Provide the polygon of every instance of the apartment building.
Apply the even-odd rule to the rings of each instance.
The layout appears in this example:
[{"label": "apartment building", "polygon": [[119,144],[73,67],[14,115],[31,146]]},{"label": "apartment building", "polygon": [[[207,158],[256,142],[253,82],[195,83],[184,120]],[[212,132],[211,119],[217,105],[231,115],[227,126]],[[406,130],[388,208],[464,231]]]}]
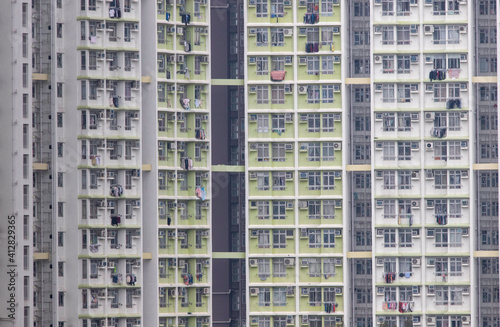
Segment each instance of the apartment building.
[{"label": "apartment building", "polygon": [[496,4],[491,2],[435,1],[270,1],[248,0],[245,7],[246,44],[245,85],[246,104],[247,242],[248,324],[258,326],[308,325],[313,326],[437,326],[498,326],[498,280],[497,145],[496,26]]},{"label": "apartment building", "polygon": [[143,63],[143,67],[152,78],[145,107],[156,108],[154,114],[149,113],[147,126],[156,126],[156,132],[148,131],[148,139],[155,144],[156,152],[149,150],[144,157],[153,163],[152,176],[143,195],[148,198],[148,216],[157,218],[147,224],[153,236],[146,242],[153,253],[151,263],[145,266],[152,282],[148,289],[154,296],[144,302],[145,326],[211,326],[211,299],[211,195],[210,170],[211,166],[210,85],[210,42],[209,33],[210,11],[207,1],[196,0],[176,1],[161,0],[147,5],[148,15],[142,15],[156,23],[148,22],[146,48],[154,50],[156,56],[150,55]]}]

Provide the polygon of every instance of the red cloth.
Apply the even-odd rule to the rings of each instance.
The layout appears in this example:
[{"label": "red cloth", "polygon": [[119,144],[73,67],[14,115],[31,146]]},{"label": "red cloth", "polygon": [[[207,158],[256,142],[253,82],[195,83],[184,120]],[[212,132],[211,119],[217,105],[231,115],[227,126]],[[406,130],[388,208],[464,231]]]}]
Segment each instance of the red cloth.
[{"label": "red cloth", "polygon": [[271,80],[276,81],[283,81],[285,77],[286,73],[286,71],[272,71],[271,74]]}]

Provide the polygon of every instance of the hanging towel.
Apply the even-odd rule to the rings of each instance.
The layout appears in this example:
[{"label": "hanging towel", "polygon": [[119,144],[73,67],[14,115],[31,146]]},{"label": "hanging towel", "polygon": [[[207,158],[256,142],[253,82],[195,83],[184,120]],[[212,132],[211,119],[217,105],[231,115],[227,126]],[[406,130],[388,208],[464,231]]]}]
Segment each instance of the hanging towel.
[{"label": "hanging towel", "polygon": [[201,104],[201,100],[199,99],[195,99],[195,108],[200,108]]},{"label": "hanging towel", "polygon": [[95,36],[90,36],[90,43],[95,44],[97,41],[97,37]]}]

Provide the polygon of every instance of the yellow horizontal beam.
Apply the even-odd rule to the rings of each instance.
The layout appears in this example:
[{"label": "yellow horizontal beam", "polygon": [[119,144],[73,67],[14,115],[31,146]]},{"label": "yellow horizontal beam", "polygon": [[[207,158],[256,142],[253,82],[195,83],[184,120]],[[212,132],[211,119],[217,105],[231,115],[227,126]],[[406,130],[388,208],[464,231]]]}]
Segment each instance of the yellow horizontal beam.
[{"label": "yellow horizontal beam", "polygon": [[372,258],[372,252],[368,251],[364,252],[347,252],[347,258]]},{"label": "yellow horizontal beam", "polygon": [[212,171],[215,172],[245,172],[245,166],[227,165],[213,165],[212,167]]},{"label": "yellow horizontal beam", "polygon": [[362,84],[370,84],[371,82],[370,78],[346,78],[345,80],[345,84],[357,85]]},{"label": "yellow horizontal beam", "polygon": [[217,259],[245,259],[245,252],[213,252],[212,254],[212,258]]},{"label": "yellow horizontal beam", "polygon": [[371,165],[346,165],[346,171],[370,171],[371,169]]},{"label": "yellow horizontal beam", "polygon": [[32,80],[43,81],[47,81],[48,79],[48,74],[37,73],[33,73],[32,76]]},{"label": "yellow horizontal beam", "polygon": [[32,166],[33,170],[41,171],[45,171],[48,170],[48,164],[46,163],[33,163]]},{"label": "yellow horizontal beam", "polygon": [[141,78],[141,82],[144,83],[151,83],[151,76],[142,76]]},{"label": "yellow horizontal beam", "polygon": [[41,252],[37,252],[33,253],[33,259],[36,260],[48,260],[49,258],[49,253]]},{"label": "yellow horizontal beam", "polygon": [[498,258],[500,253],[499,251],[474,251],[474,257],[494,257]]},{"label": "yellow horizontal beam", "polygon": [[473,164],[473,169],[476,170],[498,170],[499,168],[499,164],[497,163],[490,163],[486,164]]},{"label": "yellow horizontal beam", "polygon": [[497,83],[498,79],[497,76],[473,76],[472,78],[472,82],[475,83]]},{"label": "yellow horizontal beam", "polygon": [[152,169],[152,168],[151,164],[143,164],[142,166],[142,170],[145,171],[151,171]]},{"label": "yellow horizontal beam", "polygon": [[211,82],[212,85],[232,86],[240,86],[244,85],[244,80],[242,79],[212,79]]},{"label": "yellow horizontal beam", "polygon": [[143,259],[146,260],[151,260],[152,258],[152,253],[146,252],[144,253],[143,254]]}]

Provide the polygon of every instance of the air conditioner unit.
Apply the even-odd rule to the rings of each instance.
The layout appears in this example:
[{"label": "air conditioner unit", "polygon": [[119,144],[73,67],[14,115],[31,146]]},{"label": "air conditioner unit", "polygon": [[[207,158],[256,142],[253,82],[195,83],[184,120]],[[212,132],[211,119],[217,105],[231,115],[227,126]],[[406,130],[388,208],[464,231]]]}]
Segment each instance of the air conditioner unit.
[{"label": "air conditioner unit", "polygon": [[259,293],[259,288],[250,288],[250,295],[253,296],[257,296]]},{"label": "air conditioner unit", "polygon": [[302,56],[300,57],[299,58],[299,65],[306,65],[307,63],[307,57],[303,56]]},{"label": "air conditioner unit", "polygon": [[248,34],[251,35],[255,35],[256,33],[256,29],[252,28],[250,30],[249,28]]},{"label": "air conditioner unit", "polygon": [[283,29],[284,36],[292,36],[293,34],[293,29],[291,28],[285,28],[287,29]]},{"label": "air conditioner unit", "polygon": [[334,142],[333,144],[333,148],[336,150],[341,150],[342,148],[342,143],[340,142]]},{"label": "air conditioner unit", "polygon": [[179,34],[183,34],[184,32],[184,28],[182,27],[177,27],[176,31],[178,35]]},{"label": "air conditioner unit", "polygon": [[436,318],[434,317],[427,317],[427,324],[430,325],[435,325],[436,321]]},{"label": "air conditioner unit", "polygon": [[382,62],[382,57],[378,55],[374,56],[374,63],[377,64],[381,64]]},{"label": "air conditioner unit", "polygon": [[[307,315],[303,315],[301,320],[302,324],[309,324],[309,316]],[[308,291],[309,291],[309,289],[307,289]],[[307,292],[307,293],[308,294],[309,292]]]},{"label": "air conditioner unit", "polygon": [[255,64],[256,62],[256,57],[248,57],[248,63],[251,64]]},{"label": "air conditioner unit", "polygon": [[307,86],[303,85],[299,85],[301,86],[298,86],[298,93],[301,94],[306,94],[307,92]]},{"label": "air conditioner unit", "polygon": [[412,265],[415,266],[420,266],[421,264],[421,259],[419,258],[413,258],[412,261]]},{"label": "air conditioner unit", "polygon": [[415,200],[411,202],[412,209],[413,208],[419,208],[420,206],[420,200]]},{"label": "air conditioner unit", "polygon": [[467,26],[463,25],[459,27],[459,33],[464,34],[468,33],[467,32]]},{"label": "air conditioner unit", "polygon": [[307,179],[308,177],[308,173],[306,172],[300,172],[300,179]]},{"label": "air conditioner unit", "polygon": [[434,142],[425,142],[425,146],[426,150],[432,150],[434,147]]},{"label": "air conditioner unit", "polygon": [[291,315],[288,315],[287,318],[287,325],[294,325],[295,323],[295,317]]},{"label": "air conditioner unit", "polygon": [[426,112],[424,116],[426,121],[433,121],[435,118],[435,113],[433,112]]},{"label": "air conditioner unit", "polygon": [[424,25],[424,34],[427,35],[432,35],[434,31],[434,26],[432,25]]},{"label": "air conditioner unit", "polygon": [[468,141],[461,141],[461,149],[464,150],[468,149]]},{"label": "air conditioner unit", "polygon": [[293,258],[285,258],[284,261],[285,266],[292,267],[295,265],[295,259]]},{"label": "air conditioner unit", "polygon": [[293,151],[293,144],[289,143],[287,144],[285,144],[285,151]]}]

